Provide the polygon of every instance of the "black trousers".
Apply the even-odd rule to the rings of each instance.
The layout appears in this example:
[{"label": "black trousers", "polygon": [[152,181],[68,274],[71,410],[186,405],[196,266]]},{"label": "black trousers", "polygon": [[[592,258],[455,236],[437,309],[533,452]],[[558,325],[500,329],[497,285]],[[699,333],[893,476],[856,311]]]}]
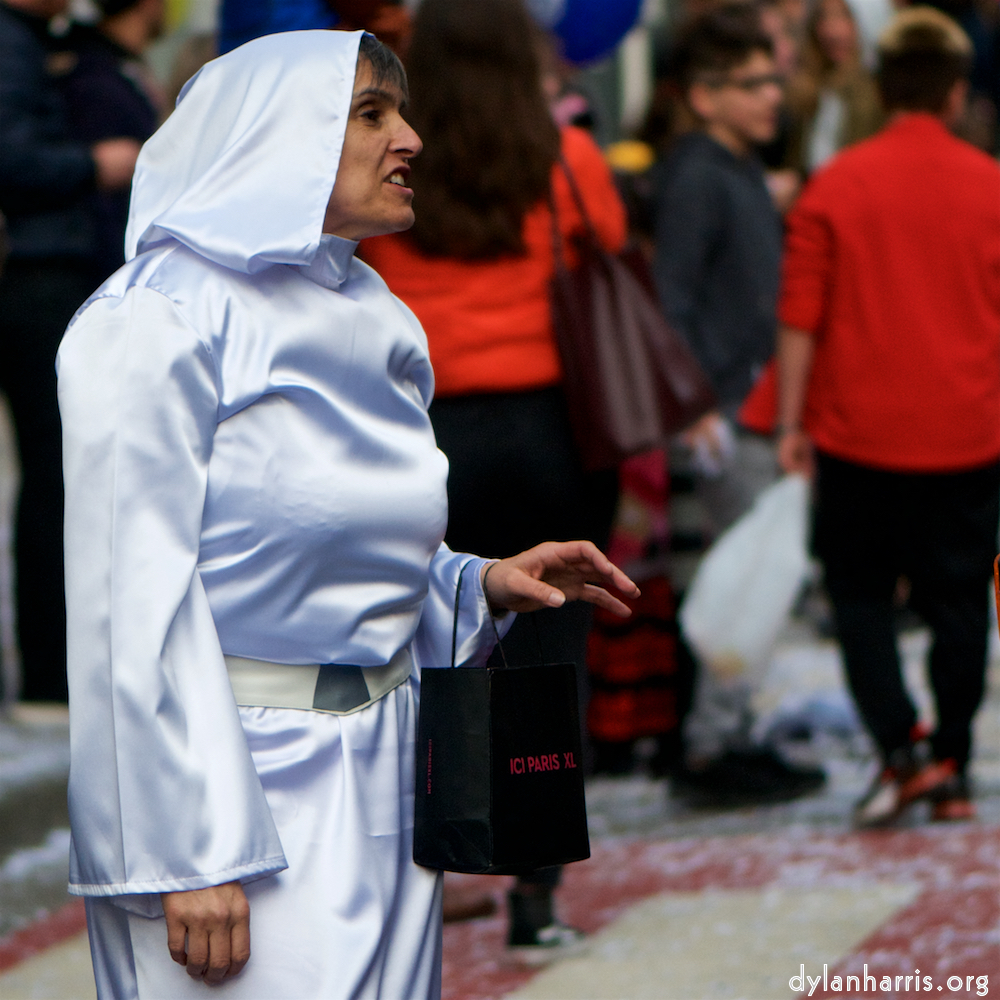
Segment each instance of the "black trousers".
[{"label": "black trousers", "polygon": [[[448,484],[449,520],[446,541],[452,549],[502,559],[544,541],[586,539],[606,548],[617,500],[617,472],[585,473],[578,458],[562,392],[557,387],[533,391],[436,398],[429,411],[439,446],[450,461]],[[575,602],[558,609],[547,609],[518,617],[503,642],[504,654],[511,665],[568,662],[576,664],[581,721],[585,719],[589,690],[586,668],[586,644],[591,622],[591,605]],[[518,883],[550,891],[560,883],[560,865],[521,875]],[[584,768],[592,769],[592,753],[584,731]]]},{"label": "black trousers", "polygon": [[[617,472],[584,472],[574,445],[563,395],[558,387],[541,390],[436,398],[429,411],[439,446],[451,462],[448,483],[449,523],[446,540],[453,549],[499,558],[508,557],[546,540],[587,539],[605,547],[617,499]],[[586,699],[586,644],[591,618],[591,607],[578,601],[559,609],[548,609],[519,617],[504,640],[504,651],[509,663],[576,662],[582,702]]]},{"label": "black trousers", "polygon": [[14,421],[22,475],[15,530],[17,628],[23,666],[22,699],[64,702],[67,698],[65,655],[65,613],[62,536],[63,502],[60,423],[56,395],[55,354],[68,322],[97,284],[87,263],[60,259],[28,260],[10,259],[0,280],[0,387],[9,399]]},{"label": "black trousers", "polygon": [[909,474],[869,468],[820,453],[818,463],[813,548],[824,564],[827,587],[833,604],[850,686],[862,716],[885,757],[907,744],[917,714],[903,682],[894,626],[893,597],[899,575],[907,576],[911,584],[910,605],[930,627],[933,637],[929,666],[939,723],[931,741],[938,759],[953,758],[964,768],[970,756],[972,720],[983,696],[987,650],[989,582],[1000,515],[1000,463],[957,473]]}]

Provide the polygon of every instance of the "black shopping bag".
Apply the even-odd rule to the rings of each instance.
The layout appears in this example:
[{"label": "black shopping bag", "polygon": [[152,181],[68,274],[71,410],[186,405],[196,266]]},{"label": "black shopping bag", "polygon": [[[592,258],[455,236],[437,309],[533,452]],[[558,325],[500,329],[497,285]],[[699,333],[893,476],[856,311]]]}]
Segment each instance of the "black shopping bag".
[{"label": "black shopping bag", "polygon": [[451,668],[422,670],[416,763],[414,861],[424,866],[452,871],[492,874],[516,874],[590,857],[581,756],[581,738],[575,668],[571,663],[513,667],[454,668],[454,643]]}]

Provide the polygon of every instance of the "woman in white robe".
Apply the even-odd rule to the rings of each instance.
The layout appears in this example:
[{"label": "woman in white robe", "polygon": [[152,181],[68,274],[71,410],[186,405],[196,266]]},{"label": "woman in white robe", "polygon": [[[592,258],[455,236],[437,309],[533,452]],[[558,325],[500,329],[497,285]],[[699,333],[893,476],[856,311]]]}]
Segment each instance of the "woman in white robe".
[{"label": "woman in white robe", "polygon": [[[133,186],[125,266],[92,295],[70,325],[58,358],[64,444],[71,734],[71,892],[85,896],[98,997],[174,1000],[216,990],[240,998],[425,998],[440,992],[440,876],[412,863],[413,752],[420,669],[450,666],[456,586],[466,566],[458,611],[458,664],[482,664],[508,614],[581,598],[624,611],[604,586],[632,594],[635,587],[587,542],[551,543],[496,563],[445,548],[447,462],[436,448],[426,410],[434,387],[425,338],[413,315],[353,253],[358,239],[412,225],[407,162],[421,142],[401,117],[406,78],[384,49],[362,33],[309,31],[260,38],[205,66],[183,91],[176,111],[142,150]],[[309,703],[233,696],[240,670],[309,688]],[[364,676],[363,696],[338,714],[319,706],[322,677]],[[396,677],[389,691],[371,689],[375,675]]]}]

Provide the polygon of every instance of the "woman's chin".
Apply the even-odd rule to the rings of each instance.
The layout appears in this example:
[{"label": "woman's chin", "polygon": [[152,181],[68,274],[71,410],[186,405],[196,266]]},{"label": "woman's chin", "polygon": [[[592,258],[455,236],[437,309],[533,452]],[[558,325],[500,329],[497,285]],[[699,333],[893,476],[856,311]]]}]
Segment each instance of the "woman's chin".
[{"label": "woman's chin", "polygon": [[412,209],[408,208],[405,212],[396,212],[389,216],[384,216],[361,223],[347,224],[335,227],[327,223],[324,227],[323,232],[339,236],[346,239],[358,241],[372,237],[394,234],[408,230],[414,225],[415,217]]},{"label": "woman's chin", "polygon": [[412,208],[407,208],[405,212],[401,212],[394,215],[393,219],[387,219],[382,222],[378,231],[369,235],[386,235],[403,232],[410,229],[413,225],[415,221],[415,215]]}]

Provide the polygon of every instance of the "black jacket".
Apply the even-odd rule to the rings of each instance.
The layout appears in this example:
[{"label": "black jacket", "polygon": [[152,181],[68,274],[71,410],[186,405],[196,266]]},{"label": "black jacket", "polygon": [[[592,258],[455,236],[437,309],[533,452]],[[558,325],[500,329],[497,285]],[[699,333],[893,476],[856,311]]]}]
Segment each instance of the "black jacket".
[{"label": "black jacket", "polygon": [[85,201],[94,184],[94,167],[88,144],[71,138],[63,95],[58,82],[61,53],[48,35],[46,21],[16,11],[0,1],[0,211],[6,214],[12,258],[67,257],[89,258],[94,250],[93,222]]},{"label": "black jacket", "polygon": [[722,410],[733,416],[759,373],[774,351],[782,240],[782,225],[766,186],[762,165],[756,157],[740,158],[707,135],[696,131],[679,139],[668,158],[658,167],[655,276],[662,305],[669,320],[691,346],[715,388]]},{"label": "black jacket", "polygon": [[[157,112],[143,86],[144,67],[136,58],[94,28],[76,27],[67,40],[75,58],[73,69],[62,78],[62,87],[67,101],[71,136],[88,144],[112,138],[131,138],[143,143],[157,128]],[[124,240],[130,193],[129,187],[114,191],[92,191],[87,200],[95,225],[95,263],[102,281],[124,263]]]}]

